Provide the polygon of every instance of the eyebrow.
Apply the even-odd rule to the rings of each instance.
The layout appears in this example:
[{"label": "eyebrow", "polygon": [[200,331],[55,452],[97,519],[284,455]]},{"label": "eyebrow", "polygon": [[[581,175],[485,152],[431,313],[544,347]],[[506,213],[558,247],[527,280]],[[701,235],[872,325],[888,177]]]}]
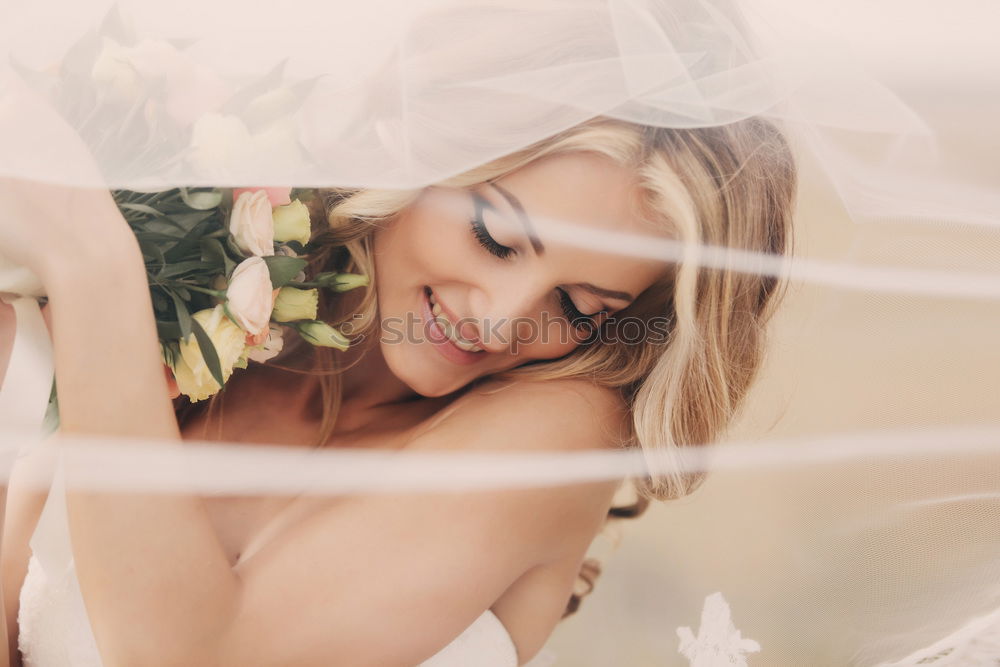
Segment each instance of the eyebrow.
[{"label": "eyebrow", "polygon": [[[487,180],[487,184],[491,186],[505,198],[518,215],[525,227],[533,248],[539,256],[546,250],[534,230],[531,222],[517,197],[494,182]],[[610,290],[596,286],[590,283],[580,283],[578,286],[598,296],[606,298],[632,302],[635,298],[631,294],[622,291]]]},{"label": "eyebrow", "polygon": [[630,302],[634,300],[633,296],[626,292],[620,291],[610,290],[593,285],[589,283],[580,283],[578,286],[596,295],[608,298],[622,300]]},{"label": "eyebrow", "polygon": [[491,181],[486,182],[503,196],[514,210],[525,227],[528,238],[536,255],[541,255],[545,253],[545,248],[538,237],[533,225],[517,197],[504,188]]}]

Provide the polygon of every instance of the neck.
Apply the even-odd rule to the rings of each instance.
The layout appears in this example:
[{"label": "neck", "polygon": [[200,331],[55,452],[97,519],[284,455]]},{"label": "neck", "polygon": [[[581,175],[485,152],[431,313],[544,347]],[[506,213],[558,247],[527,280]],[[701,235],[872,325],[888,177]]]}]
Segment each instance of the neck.
[{"label": "neck", "polygon": [[396,377],[388,367],[377,340],[372,340],[366,344],[355,346],[342,353],[334,353],[340,355],[340,363],[348,369],[341,374],[342,382],[342,412],[361,412],[395,404],[413,401],[420,397],[411,388]]}]

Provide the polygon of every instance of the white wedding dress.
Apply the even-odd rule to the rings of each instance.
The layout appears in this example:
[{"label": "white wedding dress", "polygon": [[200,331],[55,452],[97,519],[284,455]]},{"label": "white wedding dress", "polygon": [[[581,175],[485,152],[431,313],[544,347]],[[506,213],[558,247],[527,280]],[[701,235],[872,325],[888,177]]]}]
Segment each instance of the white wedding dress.
[{"label": "white wedding dress", "polygon": [[[75,571],[69,538],[65,499],[65,488],[61,471],[57,469],[50,492],[30,542],[32,553],[20,595],[19,628],[18,643],[25,667],[102,667],[102,663],[90,625]],[[474,623],[437,654],[422,663],[419,667],[516,667],[518,663],[515,645],[500,620],[491,610],[487,609]],[[531,667],[543,667],[552,664],[554,657],[551,652],[544,651],[528,663]]]}]

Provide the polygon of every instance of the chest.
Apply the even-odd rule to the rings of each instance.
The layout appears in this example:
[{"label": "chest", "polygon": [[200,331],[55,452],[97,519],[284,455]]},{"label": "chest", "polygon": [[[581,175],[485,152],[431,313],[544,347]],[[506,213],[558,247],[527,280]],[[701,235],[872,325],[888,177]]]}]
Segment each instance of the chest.
[{"label": "chest", "polygon": [[[320,508],[327,509],[343,501],[336,496],[255,494],[251,495],[220,495],[202,495],[203,502],[219,541],[231,564],[235,565],[248,549],[255,550],[286,526]],[[229,415],[219,425],[214,419],[202,417],[191,420],[182,430],[182,438],[190,440],[208,440],[236,442],[249,447],[264,445],[300,448],[310,448],[314,446],[318,425],[314,422],[288,418],[277,420],[273,418]],[[415,409],[396,410],[390,418],[378,420],[370,428],[358,429],[348,434],[335,434],[323,448],[400,449],[433,418],[433,413],[425,406]]]}]

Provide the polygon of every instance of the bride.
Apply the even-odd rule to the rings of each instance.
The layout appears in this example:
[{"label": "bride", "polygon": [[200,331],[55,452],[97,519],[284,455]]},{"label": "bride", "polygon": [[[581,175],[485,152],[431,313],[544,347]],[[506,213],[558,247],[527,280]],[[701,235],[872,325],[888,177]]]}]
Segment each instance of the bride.
[{"label": "bride", "polygon": [[[789,147],[773,124],[759,119],[700,129],[650,128],[601,116],[420,191],[327,190],[313,208],[313,238],[330,242],[319,269],[368,273],[371,284],[325,305],[328,321],[354,323],[354,344],[344,355],[302,345],[235,375],[215,401],[176,408],[157,350],[153,314],[139,247],[107,192],[61,188],[11,179],[2,182],[4,207],[30,213],[31,225],[2,227],[0,251],[33,269],[48,290],[62,432],[79,435],[415,451],[540,451],[638,447],[657,454],[714,439],[734,416],[761,362],[766,322],[777,300],[778,280],[768,276],[643,259],[568,241],[557,221],[571,221],[579,235],[612,231],[776,254],[787,253],[795,174]],[[19,487],[16,470],[9,490],[2,584],[12,662],[43,667],[71,665],[523,665],[536,656],[560,619],[580,602],[573,592],[589,545],[611,512],[618,481],[439,494],[263,498],[116,494],[66,489],[64,518],[73,543],[68,586],[43,576],[30,544],[47,497]],[[669,476],[635,480],[640,500],[677,498],[693,490],[697,477]],[[640,337],[622,324],[641,323]],[[52,634],[57,618],[71,626]]]}]

